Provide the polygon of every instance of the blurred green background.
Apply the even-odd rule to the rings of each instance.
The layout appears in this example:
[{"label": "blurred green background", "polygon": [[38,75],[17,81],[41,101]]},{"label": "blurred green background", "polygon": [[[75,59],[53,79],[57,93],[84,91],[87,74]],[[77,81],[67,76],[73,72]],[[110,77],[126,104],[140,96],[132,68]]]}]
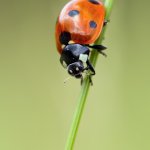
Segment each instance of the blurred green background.
[{"label": "blurred green background", "polygon": [[[56,51],[54,33],[55,21],[59,12],[68,0],[59,0],[55,1],[47,0],[0,0],[0,150],[64,150],[65,144],[76,105],[80,90],[80,80],[72,79],[64,86],[63,81],[68,75],[59,62],[59,55]],[[94,78],[94,85],[90,90],[74,148],[76,150],[146,150],[150,149],[150,58],[150,21],[149,17],[150,11],[149,7],[150,1],[146,0],[141,1],[133,0],[120,0],[115,3],[111,17],[111,21],[108,26],[104,44],[108,47],[107,52],[108,58],[100,56],[96,68],[96,75]]]}]

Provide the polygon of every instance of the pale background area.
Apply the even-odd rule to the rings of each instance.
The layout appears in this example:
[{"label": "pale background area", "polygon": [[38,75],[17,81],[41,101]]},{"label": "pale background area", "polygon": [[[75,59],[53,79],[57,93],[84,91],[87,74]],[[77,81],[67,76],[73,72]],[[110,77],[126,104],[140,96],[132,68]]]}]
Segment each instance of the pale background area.
[{"label": "pale background area", "polygon": [[[59,0],[55,1],[49,0],[0,0],[0,150],[64,150],[65,144],[70,127],[74,111],[77,105],[80,88],[80,84],[79,80],[72,79],[64,86],[63,81],[68,75],[59,62],[59,55],[56,49],[54,35],[55,21],[59,12],[67,0]],[[146,0],[141,1],[137,0],[119,0],[114,6],[104,43],[108,48],[106,52],[108,56],[107,59],[100,55],[96,68],[96,75],[94,78],[94,86],[91,87],[80,126],[74,150],[146,150],[150,149],[150,45],[150,8],[150,1]]]}]

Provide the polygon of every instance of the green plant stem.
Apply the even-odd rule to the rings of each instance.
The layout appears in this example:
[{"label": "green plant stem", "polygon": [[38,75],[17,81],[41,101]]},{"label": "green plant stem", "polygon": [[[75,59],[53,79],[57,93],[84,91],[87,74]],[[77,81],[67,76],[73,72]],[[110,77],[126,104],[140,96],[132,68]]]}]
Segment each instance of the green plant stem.
[{"label": "green plant stem", "polygon": [[[84,108],[86,100],[89,90],[90,85],[89,78],[86,76],[84,80],[82,85],[80,94],[79,98],[79,102],[75,113],[74,116],[74,117],[71,128],[66,145],[66,146],[65,150],[72,150],[75,142],[75,140],[79,126],[81,118]],[[107,20],[109,20],[110,14],[112,9],[112,5],[114,1],[115,0],[105,0],[104,3],[106,9],[106,13],[105,18]],[[96,64],[98,57],[99,53],[98,52],[93,50],[91,54],[90,60],[94,67],[96,66]],[[105,31],[106,31],[106,27],[104,27],[102,32],[99,38],[95,43],[96,44],[101,44],[104,37]]]}]

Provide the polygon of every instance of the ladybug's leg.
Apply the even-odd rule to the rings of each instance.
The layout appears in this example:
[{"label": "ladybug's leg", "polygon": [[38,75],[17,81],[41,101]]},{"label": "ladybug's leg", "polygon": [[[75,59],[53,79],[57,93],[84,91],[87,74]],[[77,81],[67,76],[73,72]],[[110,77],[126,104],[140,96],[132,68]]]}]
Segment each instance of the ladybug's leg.
[{"label": "ladybug's leg", "polygon": [[81,78],[81,82],[80,82],[82,86],[83,82],[83,75]]},{"label": "ladybug's leg", "polygon": [[93,75],[95,75],[95,71],[92,65],[88,59],[86,63],[87,63],[87,69],[91,71],[91,74],[89,76],[89,80],[91,84],[92,85],[93,85],[92,78]]},{"label": "ladybug's leg", "polygon": [[110,22],[110,20],[105,20],[103,26],[103,27],[107,25],[108,22]]},{"label": "ladybug's leg", "polygon": [[89,81],[91,85],[93,85],[92,76],[90,74],[89,79]]},{"label": "ladybug's leg", "polygon": [[106,57],[107,56],[103,51],[108,48],[102,45],[91,45],[93,46],[89,45],[85,45],[91,48],[95,49],[101,54]]},{"label": "ladybug's leg", "polygon": [[98,52],[104,56],[107,57],[107,55],[102,51],[104,50],[97,49]]},{"label": "ladybug's leg", "polygon": [[87,64],[87,68],[92,72],[91,75],[95,75],[95,71],[90,61],[88,59],[86,63]]}]

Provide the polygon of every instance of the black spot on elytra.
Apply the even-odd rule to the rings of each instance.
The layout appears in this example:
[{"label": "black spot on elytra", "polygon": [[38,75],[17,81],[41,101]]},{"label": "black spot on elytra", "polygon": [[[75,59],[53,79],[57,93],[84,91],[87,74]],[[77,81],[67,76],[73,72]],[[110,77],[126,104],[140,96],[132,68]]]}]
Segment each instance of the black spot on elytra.
[{"label": "black spot on elytra", "polygon": [[65,31],[61,33],[59,37],[59,39],[61,43],[62,44],[67,45],[70,40],[71,40],[71,36],[69,32],[65,32]]},{"label": "black spot on elytra", "polygon": [[98,5],[101,4],[96,0],[88,0],[90,3]]},{"label": "black spot on elytra", "polygon": [[71,17],[73,17],[79,14],[79,11],[77,10],[73,10],[69,11],[68,15]]},{"label": "black spot on elytra", "polygon": [[97,26],[97,25],[95,21],[91,21],[89,22],[90,28],[96,28]]}]

